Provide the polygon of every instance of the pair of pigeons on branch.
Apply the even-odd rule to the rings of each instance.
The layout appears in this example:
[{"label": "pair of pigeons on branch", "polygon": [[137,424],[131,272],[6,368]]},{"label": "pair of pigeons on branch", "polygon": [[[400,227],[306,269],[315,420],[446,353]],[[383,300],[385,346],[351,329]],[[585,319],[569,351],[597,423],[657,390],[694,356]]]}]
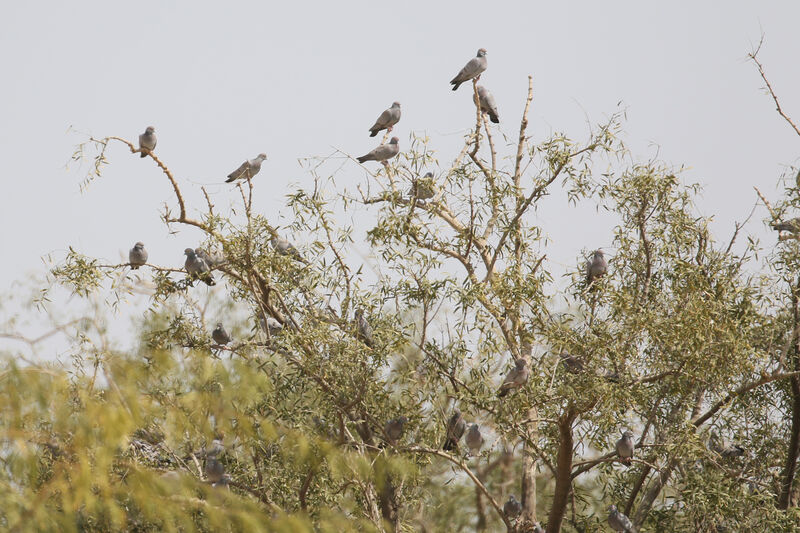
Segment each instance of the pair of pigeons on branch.
[{"label": "pair of pigeons on branch", "polygon": [[[227,176],[226,183],[230,183],[236,180],[243,179],[251,179],[260,172],[262,163],[267,157],[265,153],[260,153],[255,158],[244,161],[238,168]],[[155,150],[157,143],[157,138],[155,134],[155,128],[151,126],[146,128],[145,132],[139,135],[139,151],[141,159],[145,157]]]}]

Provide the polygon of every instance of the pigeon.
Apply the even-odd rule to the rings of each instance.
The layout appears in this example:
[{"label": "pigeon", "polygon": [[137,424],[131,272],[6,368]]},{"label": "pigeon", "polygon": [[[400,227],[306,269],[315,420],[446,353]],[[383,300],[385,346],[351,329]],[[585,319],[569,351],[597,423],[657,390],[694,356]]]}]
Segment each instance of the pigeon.
[{"label": "pigeon", "polygon": [[228,344],[231,340],[230,336],[223,326],[223,325],[220,321],[212,332],[212,337],[214,341],[217,345],[224,345]]},{"label": "pigeon", "polygon": [[217,484],[222,480],[225,473],[224,465],[214,456],[208,456],[205,463],[204,472],[208,481],[213,484]]},{"label": "pigeon", "polygon": [[363,309],[359,308],[355,310],[355,318],[357,329],[357,337],[370,348],[374,346],[373,329],[367,321],[363,313]]},{"label": "pigeon", "polygon": [[410,191],[409,192],[409,196],[413,198],[416,197],[417,199],[422,201],[430,199],[434,197],[436,193],[436,189],[433,180],[434,176],[432,172],[428,172],[421,178],[414,178],[412,182]]},{"label": "pigeon", "polygon": [[213,287],[216,283],[211,273],[208,265],[202,258],[198,257],[194,250],[190,248],[186,248],[184,253],[187,257],[185,261],[185,268],[191,279],[200,279],[208,285]]},{"label": "pigeon", "polygon": [[477,55],[468,62],[450,82],[453,86],[452,90],[456,91],[461,84],[474,78],[480,78],[481,73],[485,71],[487,67],[486,50],[482,48],[477,51]]},{"label": "pigeon", "polygon": [[218,439],[214,439],[210,445],[204,450],[204,455],[206,459],[204,470],[204,472],[209,482],[213,484],[220,482],[225,474],[224,470],[224,466],[218,459],[220,455],[224,453],[225,449],[222,441]]},{"label": "pigeon", "polygon": [[598,249],[594,252],[591,260],[587,262],[586,270],[587,280],[587,285],[591,285],[593,281],[602,277],[607,273],[608,266],[603,251]]},{"label": "pigeon", "polygon": [[134,246],[129,252],[129,262],[132,270],[137,270],[140,266],[145,265],[148,259],[148,252],[144,248],[144,244],[141,242],[137,242]]},{"label": "pigeon", "polygon": [[616,442],[616,452],[619,457],[624,463],[629,465],[631,464],[631,460],[634,454],[635,444],[633,441],[633,433],[627,430],[622,433],[622,437]]},{"label": "pigeon", "polygon": [[291,242],[278,236],[273,236],[270,242],[274,249],[281,255],[288,255],[305,264],[308,264],[308,262]]},{"label": "pigeon", "polygon": [[710,435],[709,442],[708,444],[710,449],[725,458],[729,458],[740,457],[744,455],[745,451],[744,447],[738,444],[734,444],[727,446],[722,440],[716,431],[712,431]]},{"label": "pigeon", "polygon": [[387,132],[391,132],[394,125],[398,123],[401,117],[401,112],[400,103],[395,101],[390,108],[384,110],[375,123],[370,129],[370,137],[374,137],[382,130],[386,129]]},{"label": "pigeon", "polygon": [[211,270],[225,263],[225,259],[222,253],[216,253],[210,254],[203,249],[198,247],[199,248],[195,248],[195,252],[198,257],[205,261]]},{"label": "pigeon", "polygon": [[262,329],[268,332],[269,336],[274,336],[281,332],[283,328],[283,324],[271,316],[266,318],[266,320],[262,317],[260,320],[260,324]]},{"label": "pigeon", "polygon": [[258,174],[261,169],[262,162],[267,158],[266,154],[260,153],[253,159],[247,160],[241,164],[238,168],[227,176],[226,184],[239,179],[251,179]]},{"label": "pigeon", "polygon": [[512,390],[520,388],[528,381],[530,370],[527,366],[527,361],[521,358],[515,360],[515,368],[511,369],[506,376],[498,392],[498,397],[504,397]]},{"label": "pigeon", "polygon": [[563,350],[560,355],[561,361],[567,371],[572,374],[581,374],[584,370],[584,364],[582,359],[571,354]]},{"label": "pigeon", "polygon": [[800,234],[800,217],[789,220],[785,222],[779,222],[772,225],[773,229],[777,231],[786,231],[791,233],[795,235]]},{"label": "pigeon", "polygon": [[478,105],[480,106],[482,112],[488,114],[491,122],[498,124],[500,122],[499,118],[499,114],[495,100],[492,94],[484,87],[479,85],[477,86],[477,90],[479,101]]},{"label": "pigeon", "polygon": [[545,531],[542,527],[539,522],[534,522],[533,527],[533,533],[545,533]]},{"label": "pigeon", "polygon": [[394,445],[402,436],[405,425],[408,421],[408,417],[402,416],[398,418],[390,420],[385,423],[384,432],[389,442]]},{"label": "pigeon", "polygon": [[157,142],[157,140],[154,127],[150,126],[146,128],[144,133],[139,135],[139,145],[140,157],[143,158],[147,156],[151,151],[155,149]]},{"label": "pigeon", "polygon": [[473,456],[479,454],[484,442],[484,438],[481,433],[478,424],[474,423],[470,425],[465,437],[465,441],[470,452]]},{"label": "pigeon", "polygon": [[634,533],[633,525],[629,518],[618,510],[615,505],[611,505],[608,507],[609,515],[607,520],[610,527],[615,531],[626,533]]},{"label": "pigeon", "polygon": [[458,450],[458,442],[464,434],[466,427],[466,423],[459,409],[455,408],[452,415],[449,420],[446,427],[446,439],[444,443],[443,448],[445,451]]},{"label": "pigeon", "polygon": [[503,511],[506,517],[510,520],[514,520],[520,516],[522,512],[522,504],[517,500],[513,494],[511,494],[508,499],[505,503],[503,507]]},{"label": "pigeon", "polygon": [[216,457],[224,453],[225,449],[223,442],[219,439],[214,439],[205,449],[202,454],[206,457]]},{"label": "pigeon", "polygon": [[388,160],[396,156],[400,152],[399,143],[399,139],[396,137],[392,137],[389,143],[380,145],[368,153],[357,158],[358,163],[363,163],[367,161],[377,161],[385,163]]}]

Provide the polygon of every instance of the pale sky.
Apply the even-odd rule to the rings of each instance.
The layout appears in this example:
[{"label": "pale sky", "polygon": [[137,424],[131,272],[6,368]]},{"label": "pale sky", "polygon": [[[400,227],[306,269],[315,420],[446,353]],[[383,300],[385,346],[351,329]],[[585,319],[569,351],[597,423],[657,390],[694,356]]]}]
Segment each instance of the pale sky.
[{"label": "pale sky", "polygon": [[[463,135],[475,122],[469,86],[453,93],[447,83],[480,46],[488,50],[489,68],[480,80],[496,97],[505,134],[516,136],[529,73],[535,78],[530,131],[535,142],[558,130],[580,140],[586,139],[586,117],[596,124],[615,111],[620,100],[627,110],[626,140],[642,160],[655,155],[676,166],[688,165],[683,180],[705,185],[699,212],[715,215],[717,237],[728,239],[734,220],[744,219],[755,201],[753,184],[775,198],[777,177],[800,156],[800,140],[779,118],[753,66],[744,59],[763,29],[767,39],[760,57],[786,111],[800,121],[800,42],[797,38],[800,2],[450,2],[135,2],[6,2],[0,22],[0,147],[0,168],[5,190],[0,216],[3,257],[0,276],[8,283],[44,269],[42,255],[62,256],[70,245],[86,254],[117,262],[136,240],[145,241],[152,261],[177,267],[183,264],[182,250],[197,243],[197,233],[168,234],[158,217],[163,200],[173,201],[166,181],[150,160],[140,160],[119,146],[108,152],[112,165],[84,194],[78,190],[84,174],[67,161],[82,136],[69,130],[136,139],[148,124],[157,127],[158,153],[188,190],[191,181],[207,184],[221,204],[235,197],[223,179],[245,159],[267,152],[256,190],[257,209],[267,214],[279,211],[292,184],[310,184],[297,158],[330,154],[335,146],[357,156],[377,145],[366,132],[378,115],[396,99],[403,104],[403,116],[395,131],[406,149],[410,132],[428,132],[444,165],[456,154]],[[542,206],[536,217],[555,240],[549,257],[572,262],[581,249],[610,244],[611,234],[593,224],[594,210],[564,210],[562,205]],[[347,163],[338,182],[351,188],[368,178],[359,165]],[[759,226],[766,212],[761,208],[750,227],[757,235],[775,237]]]}]

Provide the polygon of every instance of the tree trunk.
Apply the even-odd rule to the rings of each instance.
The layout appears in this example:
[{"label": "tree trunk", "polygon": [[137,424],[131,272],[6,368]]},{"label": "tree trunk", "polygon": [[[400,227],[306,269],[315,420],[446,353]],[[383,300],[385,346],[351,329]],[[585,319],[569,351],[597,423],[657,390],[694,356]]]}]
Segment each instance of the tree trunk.
[{"label": "tree trunk", "polygon": [[[784,510],[788,509],[792,505],[791,497],[794,479],[796,472],[799,445],[800,443],[800,379],[794,377],[791,378],[792,412],[791,431],[784,468],[781,475],[781,490],[778,499],[778,508]],[[797,355],[793,357],[795,363],[794,368],[798,369]]]},{"label": "tree trunk", "polygon": [[[781,476],[781,489],[778,496],[777,507],[785,511],[792,505],[792,491],[797,465],[798,452],[800,448],[800,378],[792,376],[790,384],[792,400],[791,429],[789,443],[787,448],[786,459]],[[792,290],[792,315],[793,320],[792,335],[794,335],[800,321],[800,311],[798,307],[798,286]],[[791,369],[797,371],[800,367],[800,352],[796,340],[792,343],[791,356]],[[800,286],[800,279],[797,284]]]},{"label": "tree trunk", "polygon": [[572,481],[571,476],[572,471],[573,445],[572,425],[574,418],[574,412],[570,409],[559,421],[559,444],[556,467],[556,483],[550,512],[548,516],[547,533],[556,533],[560,532],[563,519],[566,513]]},{"label": "tree trunk", "polygon": [[669,462],[659,475],[655,477],[642,499],[632,520],[635,528],[638,531],[649,513],[655,500],[668,480],[673,470],[677,464],[677,460],[673,458]]},{"label": "tree trunk", "polygon": [[[522,513],[519,520],[519,524],[533,524],[536,520],[536,507],[537,503],[536,484],[536,462],[533,450],[526,443],[523,448],[522,489],[521,487],[522,507]],[[528,413],[529,420],[534,420],[528,424],[528,438],[532,441],[536,439],[538,434],[538,423],[534,421],[538,420],[538,410],[535,408],[531,408]],[[522,342],[521,356],[526,359],[529,368],[532,368],[532,344],[529,342]]]}]

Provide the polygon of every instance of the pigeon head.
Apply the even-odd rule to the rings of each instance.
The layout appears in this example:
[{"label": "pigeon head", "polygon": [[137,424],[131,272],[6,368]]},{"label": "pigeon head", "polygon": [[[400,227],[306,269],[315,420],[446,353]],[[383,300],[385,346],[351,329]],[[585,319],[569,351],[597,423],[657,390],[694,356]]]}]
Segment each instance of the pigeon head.
[{"label": "pigeon head", "polygon": [[151,126],[148,126],[145,131],[146,134],[151,134],[155,132],[155,128]]},{"label": "pigeon head", "polygon": [[461,414],[460,409],[456,408],[453,409],[453,414],[456,416],[460,416]]},{"label": "pigeon head", "polygon": [[521,358],[515,360],[515,365],[517,369],[523,369],[526,365],[527,367],[527,362],[525,359]]},{"label": "pigeon head", "polygon": [[482,48],[480,48],[477,52],[477,57],[483,57],[487,55],[487,53],[486,49]]},{"label": "pigeon head", "polygon": [[612,514],[617,512],[617,507],[614,505],[609,505],[607,509],[609,513],[613,513]]},{"label": "pigeon head", "polygon": [[258,154],[257,158],[262,160],[262,161],[266,159],[267,157],[268,156],[264,153],[259,153],[261,154]]},{"label": "pigeon head", "polygon": [[144,244],[141,242],[136,242],[134,246],[134,248],[140,249],[144,247]]},{"label": "pigeon head", "polygon": [[396,101],[394,102],[393,102],[391,107],[394,108],[399,108],[401,106],[400,102]]},{"label": "pigeon head", "polygon": [[397,418],[397,422],[401,424],[399,425],[404,425],[408,422],[408,418],[405,416],[399,416],[401,417]]},{"label": "pigeon head", "polygon": [[362,317],[364,313],[362,308],[357,308],[355,311],[355,317],[357,318]]},{"label": "pigeon head", "polygon": [[390,144],[398,144],[399,142],[399,138],[397,137],[392,137],[390,141]]},{"label": "pigeon head", "polygon": [[184,254],[190,257],[191,257],[195,256],[195,252],[194,250],[190,248],[186,248],[184,252]]},{"label": "pigeon head", "polygon": [[604,257],[604,253],[601,249],[597,249],[593,254],[595,258],[602,258]]},{"label": "pigeon head", "polygon": [[221,329],[223,326],[224,325],[220,322],[219,321],[216,325],[217,328]]},{"label": "pigeon head", "polygon": [[432,172],[428,172],[422,177],[428,179],[433,178],[433,176],[434,176]]},{"label": "pigeon head", "polygon": [[622,433],[622,436],[627,438],[632,439],[633,437],[633,433],[629,430],[627,430]]}]

